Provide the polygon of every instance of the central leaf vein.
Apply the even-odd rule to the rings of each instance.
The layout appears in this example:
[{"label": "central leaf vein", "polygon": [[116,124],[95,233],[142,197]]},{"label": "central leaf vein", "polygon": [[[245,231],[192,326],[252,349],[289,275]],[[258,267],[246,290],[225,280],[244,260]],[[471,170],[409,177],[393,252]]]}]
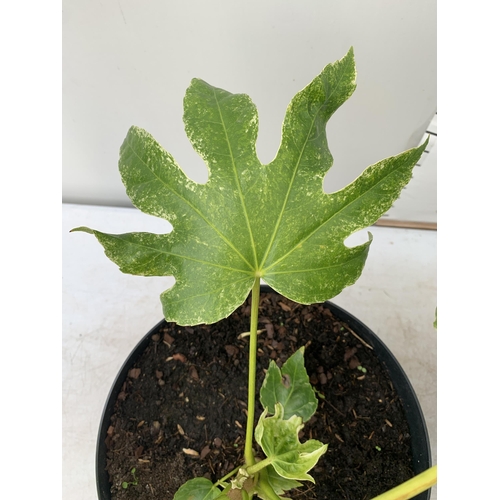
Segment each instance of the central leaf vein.
[{"label": "central leaf vein", "polygon": [[220,118],[228,146],[231,159],[231,162],[240,201],[246,222],[249,235],[250,243],[252,247],[254,258],[254,268],[255,272],[258,268],[258,264],[255,241],[251,227],[248,213],[239,178],[231,143],[228,134],[224,119],[223,120],[222,111],[214,88],[213,92]]},{"label": "central leaf vein", "polygon": [[262,264],[264,264],[269,254],[271,249],[274,244],[287,204],[291,193],[295,178],[297,172],[306,146],[316,117],[312,121],[311,125],[307,134],[307,139],[305,140],[294,168],[292,176],[283,203],[282,207],[276,222],[275,227],[268,246],[262,260]]}]

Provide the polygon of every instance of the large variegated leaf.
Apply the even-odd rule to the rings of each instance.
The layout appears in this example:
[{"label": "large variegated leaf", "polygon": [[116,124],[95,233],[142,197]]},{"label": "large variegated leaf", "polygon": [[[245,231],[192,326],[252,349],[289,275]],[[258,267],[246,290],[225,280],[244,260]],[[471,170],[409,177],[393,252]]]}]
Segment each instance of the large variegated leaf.
[{"label": "large variegated leaf", "polygon": [[84,228],[77,229],[93,233],[104,247],[107,255],[126,273],[149,276],[173,275],[177,283],[161,295],[165,317],[180,324],[212,323],[227,316],[244,301],[256,279],[262,278],[277,291],[297,302],[310,303],[327,300],[355,282],[363,269],[371,239],[355,248],[347,248],[343,241],[352,233],[373,223],[389,208],[411,177],[411,171],[423,151],[425,145],[384,160],[370,167],[355,181],[336,193],[326,194],[322,188],[323,179],[333,160],[328,147],[325,129],[328,119],[350,96],[355,88],[356,72],[352,48],[343,59],[326,66],[319,76],[293,98],[287,110],[282,131],[282,141],[275,159],[269,165],[262,165],[257,157],[255,147],[258,125],[257,110],[247,95],[232,94],[198,79],[192,81],[184,99],[184,117],[186,132],[194,148],[205,161],[209,170],[209,180],[204,184],[197,184],[187,178],[170,154],[165,151],[149,133],[135,126],[130,129],[121,149],[119,168],[128,195],[136,207],[146,213],[169,220],[174,230],[166,235],[139,233],[115,235]]}]

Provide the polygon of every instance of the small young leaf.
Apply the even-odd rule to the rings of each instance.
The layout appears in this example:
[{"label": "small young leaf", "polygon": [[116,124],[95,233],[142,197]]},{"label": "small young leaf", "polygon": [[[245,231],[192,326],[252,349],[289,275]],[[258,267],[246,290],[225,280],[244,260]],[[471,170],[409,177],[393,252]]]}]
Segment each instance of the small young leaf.
[{"label": "small young leaf", "polygon": [[221,491],[209,480],[205,478],[194,478],[183,484],[176,492],[173,500],[215,500],[221,496]]},{"label": "small young leaf", "polygon": [[314,467],[322,454],[326,452],[327,446],[316,440],[309,440],[303,444],[299,442],[298,433],[304,426],[300,417],[294,416],[286,420],[283,419],[283,407],[279,402],[275,407],[275,415],[267,418],[267,411],[262,413],[255,431],[255,437],[274,469],[282,477],[289,479],[314,481],[313,477],[307,473],[313,467]]},{"label": "small young leaf", "polygon": [[313,389],[310,384],[308,375],[304,365],[304,347],[300,347],[284,364],[281,369],[271,360],[270,365],[260,391],[260,399],[262,406],[272,413],[277,403],[281,403],[284,412],[283,417],[285,420],[294,415],[301,417],[304,422],[308,421],[315,412],[317,407],[318,402]]}]

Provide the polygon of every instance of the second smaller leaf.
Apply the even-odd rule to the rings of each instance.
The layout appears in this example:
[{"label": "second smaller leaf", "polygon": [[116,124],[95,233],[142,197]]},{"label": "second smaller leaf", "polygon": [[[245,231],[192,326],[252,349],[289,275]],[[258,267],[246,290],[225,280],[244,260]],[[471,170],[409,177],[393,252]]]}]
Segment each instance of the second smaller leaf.
[{"label": "second smaller leaf", "polygon": [[304,352],[305,348],[301,347],[284,363],[281,369],[277,366],[275,362],[271,360],[270,365],[260,391],[260,400],[262,405],[271,414],[273,414],[275,406],[279,402],[283,408],[283,418],[286,420],[295,415],[301,417],[303,422],[307,422],[315,412],[318,404],[314,391],[311,386],[307,372],[304,365]]},{"label": "second smaller leaf", "polygon": [[255,431],[255,438],[267,457],[261,464],[271,464],[277,473],[284,478],[301,481],[306,480],[314,482],[313,478],[308,472],[314,467],[321,456],[327,449],[327,445],[313,438],[301,444],[297,435],[304,426],[301,417],[295,415],[287,419],[283,419],[283,407],[279,402],[275,408],[275,415],[267,418],[267,410],[262,413]]}]

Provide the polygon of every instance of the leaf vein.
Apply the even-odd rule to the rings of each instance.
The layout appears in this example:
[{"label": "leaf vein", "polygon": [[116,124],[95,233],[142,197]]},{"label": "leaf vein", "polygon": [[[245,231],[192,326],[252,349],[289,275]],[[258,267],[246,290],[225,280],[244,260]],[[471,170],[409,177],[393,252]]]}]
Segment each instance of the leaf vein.
[{"label": "leaf vein", "polygon": [[[382,178],[359,196],[353,199],[347,203],[338,210],[333,213],[322,222],[301,240],[292,248],[281,257],[273,262],[271,264],[265,271],[267,271],[285,259],[310,238],[334,218],[345,210],[351,205],[359,201],[361,197],[365,196],[380,184],[405,167],[404,163],[402,166],[393,170]],[[335,196],[334,192],[331,196]],[[360,226],[356,226],[356,229]]]},{"label": "leaf vein", "polygon": [[254,256],[254,269],[256,270],[258,266],[255,242],[244,197],[242,191],[242,189],[237,170],[235,162],[235,158],[229,138],[226,126],[222,115],[222,111],[220,105],[215,89],[213,89],[214,98],[216,102],[219,115],[229,149],[231,160],[231,162],[240,201],[246,222],[251,244]]},{"label": "leaf vein", "polygon": [[212,228],[219,237],[224,242],[252,269],[252,266],[247,260],[241,252],[235,247],[231,241],[227,239],[221,231],[209,220],[202,214],[196,206],[191,203],[188,199],[183,196],[169,185],[160,177],[155,173],[143,159],[135,150],[129,142],[129,146],[132,152],[138,159],[158,180],[163,185],[171,192],[175,195],[190,207],[208,226]]},{"label": "leaf vein", "polygon": [[[311,121],[311,124],[303,144],[300,150],[299,157],[295,165],[290,183],[278,218],[268,247],[262,260],[262,264],[264,264],[269,254],[274,243],[285,212],[295,179],[298,170],[307,144],[309,142],[312,130],[320,112],[337,89],[343,79],[338,78],[335,86],[325,98],[324,103],[319,107]],[[293,140],[293,141],[296,146],[295,139]]]},{"label": "leaf vein", "polygon": [[[240,269],[232,267],[219,264],[205,260],[201,259],[197,259],[193,257],[186,255],[178,254],[171,252],[152,246],[144,244],[137,242],[133,242],[133,245],[149,250],[155,251],[158,254],[163,254],[168,256],[175,257],[191,261],[210,266],[228,270],[233,272],[244,273],[248,274],[249,276],[253,276],[252,272],[246,269]],[[121,240],[120,235],[108,235],[109,236]],[[151,261],[156,259],[158,255],[156,255],[149,260]]]}]

